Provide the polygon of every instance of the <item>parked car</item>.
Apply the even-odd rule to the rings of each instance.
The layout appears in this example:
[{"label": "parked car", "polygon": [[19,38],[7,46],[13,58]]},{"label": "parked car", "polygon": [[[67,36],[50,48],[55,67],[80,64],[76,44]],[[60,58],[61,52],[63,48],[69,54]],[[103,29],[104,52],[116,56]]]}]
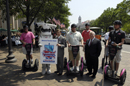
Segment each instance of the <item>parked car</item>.
[{"label": "parked car", "polygon": [[128,36],[127,34],[124,42],[125,43],[130,43],[130,34]]}]

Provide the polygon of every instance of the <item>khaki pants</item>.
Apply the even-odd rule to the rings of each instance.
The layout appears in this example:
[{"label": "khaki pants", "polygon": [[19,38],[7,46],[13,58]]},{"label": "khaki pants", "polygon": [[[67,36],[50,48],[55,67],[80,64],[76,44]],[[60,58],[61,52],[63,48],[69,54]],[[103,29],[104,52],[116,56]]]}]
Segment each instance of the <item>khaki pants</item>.
[{"label": "khaki pants", "polygon": [[[72,50],[68,49],[69,55],[69,60],[72,60],[70,61],[74,60],[73,53],[72,55]],[[80,49],[77,55],[76,60],[79,60],[80,58]]]},{"label": "khaki pants", "polygon": [[[22,47],[23,53],[23,54],[27,54],[25,47]],[[30,54],[31,56],[33,52],[33,48],[31,48],[31,52]]]}]

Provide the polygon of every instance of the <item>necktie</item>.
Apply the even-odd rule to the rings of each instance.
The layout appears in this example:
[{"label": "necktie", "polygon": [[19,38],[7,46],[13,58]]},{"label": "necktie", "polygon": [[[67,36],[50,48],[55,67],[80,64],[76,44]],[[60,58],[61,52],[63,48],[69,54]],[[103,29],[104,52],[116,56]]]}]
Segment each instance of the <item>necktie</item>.
[{"label": "necktie", "polygon": [[92,39],[90,39],[90,43],[89,45],[90,47],[92,43]]}]

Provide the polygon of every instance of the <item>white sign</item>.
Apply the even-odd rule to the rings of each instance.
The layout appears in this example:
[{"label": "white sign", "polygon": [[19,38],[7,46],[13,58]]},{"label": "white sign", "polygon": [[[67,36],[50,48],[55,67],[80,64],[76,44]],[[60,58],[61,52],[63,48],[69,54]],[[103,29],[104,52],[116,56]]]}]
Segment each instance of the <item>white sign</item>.
[{"label": "white sign", "polygon": [[40,42],[42,45],[42,47],[40,49],[40,59],[42,64],[57,64],[57,54],[58,50],[57,52],[57,46],[58,40],[56,39],[46,39],[42,38],[41,37]]}]

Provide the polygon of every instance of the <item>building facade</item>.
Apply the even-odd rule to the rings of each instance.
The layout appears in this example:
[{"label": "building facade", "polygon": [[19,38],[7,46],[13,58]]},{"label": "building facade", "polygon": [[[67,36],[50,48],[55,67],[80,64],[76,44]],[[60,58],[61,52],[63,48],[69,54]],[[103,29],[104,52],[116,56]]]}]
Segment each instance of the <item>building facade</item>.
[{"label": "building facade", "polygon": [[[17,19],[16,16],[12,15],[14,16],[10,16],[10,29],[13,30],[14,29],[19,30],[23,28],[22,22],[26,21],[26,19],[24,18]],[[7,29],[7,21],[3,19],[2,15],[2,11],[0,9],[0,28]],[[33,33],[34,33],[34,21],[30,27]],[[2,32],[2,34],[6,34],[8,32]]]}]

